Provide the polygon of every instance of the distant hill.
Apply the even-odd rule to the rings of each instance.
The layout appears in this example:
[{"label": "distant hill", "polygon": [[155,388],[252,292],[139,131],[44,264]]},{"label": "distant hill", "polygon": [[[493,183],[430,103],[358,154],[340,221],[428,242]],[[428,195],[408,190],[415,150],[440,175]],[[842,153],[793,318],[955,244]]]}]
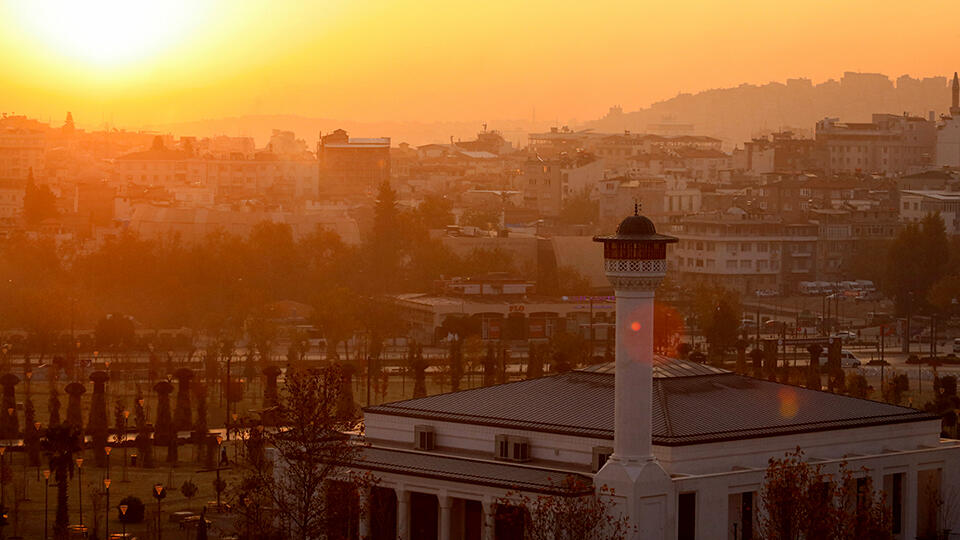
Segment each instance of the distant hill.
[{"label": "distant hill", "polygon": [[[570,127],[607,132],[650,132],[655,124],[693,125],[693,133],[721,138],[728,150],[758,135],[782,129],[790,129],[812,137],[815,122],[826,117],[838,117],[846,121],[868,121],[873,113],[908,113],[925,116],[932,110],[938,115],[947,112],[950,104],[950,90],[947,77],[914,78],[904,75],[893,81],[884,74],[846,72],[839,80],[832,79],[815,85],[808,79],[788,79],[785,83],[771,82],[764,85],[743,84],[735,88],[713,89],[693,94],[681,94],[637,111],[625,112],[613,107],[605,117]],[[402,142],[418,145],[448,142],[451,138],[471,141],[482,128],[484,120],[468,121],[432,122],[400,121],[366,122],[286,115],[247,115],[236,117],[144,126],[145,129],[181,135],[210,136],[214,135],[253,136],[259,146],[265,145],[273,129],[292,130],[314,148],[319,133],[341,128],[358,137],[391,137],[394,146]],[[548,130],[552,123],[527,120],[490,120],[487,128],[500,130],[507,140],[521,146],[527,145],[527,133]]]},{"label": "distant hill", "polygon": [[[449,142],[450,138],[472,141],[482,129],[483,121],[431,122],[364,122],[286,115],[248,115],[230,118],[208,119],[186,122],[144,126],[144,129],[179,135],[207,136],[222,135],[254,137],[258,146],[267,144],[273,128],[294,131],[298,137],[306,140],[310,148],[314,149],[320,132],[325,133],[340,128],[347,130],[352,137],[391,137],[393,146],[403,142],[416,146],[425,144]],[[528,132],[548,129],[549,124],[532,125],[531,120],[490,120],[487,128],[499,130],[508,141],[525,146]]]},{"label": "distant hill", "polygon": [[883,74],[846,72],[839,81],[832,79],[815,85],[808,79],[788,79],[786,83],[772,82],[761,86],[746,84],[733,88],[707,90],[696,94],[681,94],[638,111],[624,112],[614,108],[603,118],[576,126],[580,128],[617,132],[624,130],[647,132],[653,124],[693,124],[695,134],[715,136],[723,140],[728,149],[758,135],[783,128],[794,128],[811,136],[816,122],[826,117],[838,117],[845,121],[869,121],[872,113],[909,113],[926,117],[930,110],[938,114],[946,113],[950,105],[950,90],[946,76],[915,79],[906,75],[899,77],[895,83]]}]

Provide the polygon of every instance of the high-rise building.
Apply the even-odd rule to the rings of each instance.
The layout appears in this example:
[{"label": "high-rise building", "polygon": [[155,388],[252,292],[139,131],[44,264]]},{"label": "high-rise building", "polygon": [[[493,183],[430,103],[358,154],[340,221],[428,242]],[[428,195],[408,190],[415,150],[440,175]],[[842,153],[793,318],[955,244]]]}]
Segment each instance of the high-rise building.
[{"label": "high-rise building", "polygon": [[331,133],[321,136],[318,149],[320,191],[327,194],[348,195],[374,194],[381,183],[390,180],[390,138],[350,138],[345,130],[338,129]]}]

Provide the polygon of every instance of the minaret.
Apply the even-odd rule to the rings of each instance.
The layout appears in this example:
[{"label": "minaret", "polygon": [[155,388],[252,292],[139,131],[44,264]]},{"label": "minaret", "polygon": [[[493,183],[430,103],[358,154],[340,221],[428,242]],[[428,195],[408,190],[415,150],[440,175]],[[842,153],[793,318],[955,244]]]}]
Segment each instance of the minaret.
[{"label": "minaret", "polygon": [[950,109],[950,115],[955,116],[960,115],[960,79],[957,72],[955,72],[952,84],[952,105]]},{"label": "minaret", "polygon": [[615,235],[594,237],[595,241],[603,243],[605,272],[616,293],[615,418],[614,453],[595,477],[595,486],[605,485],[615,491],[618,504],[622,503],[632,525],[639,527],[635,538],[663,538],[671,525],[666,518],[673,503],[671,479],[654,457],[652,441],[653,375],[653,332],[655,291],[666,275],[666,245],[678,241],[674,237],[658,234],[653,223],[639,213],[639,207],[635,207],[635,214],[621,221]]}]

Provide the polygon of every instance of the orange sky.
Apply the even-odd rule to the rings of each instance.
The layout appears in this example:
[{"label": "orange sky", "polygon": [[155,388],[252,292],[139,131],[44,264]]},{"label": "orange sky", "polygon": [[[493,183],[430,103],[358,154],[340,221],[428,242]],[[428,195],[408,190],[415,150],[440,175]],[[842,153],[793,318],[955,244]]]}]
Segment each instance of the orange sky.
[{"label": "orange sky", "polygon": [[8,0],[0,4],[0,110],[59,120],[71,109],[79,124],[91,127],[107,120],[126,126],[248,114],[287,114],[355,120],[485,120],[529,118],[535,107],[538,119],[585,120],[601,116],[612,103],[630,111],[678,93],[803,76],[818,82],[847,70],[923,76],[952,74],[960,65],[960,29],[955,25],[960,9],[955,2],[843,1],[605,1],[419,1],[169,0],[161,2],[90,0],[72,3],[50,0]]}]

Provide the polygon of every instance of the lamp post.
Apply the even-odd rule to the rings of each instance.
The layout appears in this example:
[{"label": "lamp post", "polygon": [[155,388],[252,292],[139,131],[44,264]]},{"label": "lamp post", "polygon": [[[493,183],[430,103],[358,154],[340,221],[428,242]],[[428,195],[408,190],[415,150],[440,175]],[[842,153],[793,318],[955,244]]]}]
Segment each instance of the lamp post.
[{"label": "lamp post", "polygon": [[226,363],[226,421],[228,424],[226,427],[226,440],[229,441],[229,431],[230,427],[229,423],[231,398],[231,366],[232,354],[227,356]]},{"label": "lamp post", "polygon": [[105,537],[105,538],[109,540],[110,536],[109,529],[110,501],[110,490],[111,480],[109,477],[102,480],[105,488],[106,504]]},{"label": "lamp post", "polygon": [[124,505],[119,505],[119,509],[121,514],[122,533],[124,540],[126,540],[126,534],[125,530],[126,520],[125,516],[128,509],[128,505],[122,504]]},{"label": "lamp post", "polygon": [[104,451],[106,456],[106,477],[110,479],[110,455],[112,450],[111,446],[108,445],[104,447]]},{"label": "lamp post", "polygon": [[[236,462],[238,455],[238,446],[236,442],[239,437],[239,432],[240,432],[239,428],[237,424],[238,418],[238,414],[234,412],[231,416],[232,420],[231,424],[235,430],[234,435],[235,445],[234,443],[235,455],[234,457]],[[229,427],[228,432],[227,440],[229,440]]]},{"label": "lamp post", "polygon": [[159,483],[154,485],[154,496],[157,500],[157,540],[162,540],[161,521],[161,500],[165,497],[166,493],[163,485]]},{"label": "lamp post", "polygon": [[220,480],[220,472],[222,463],[221,454],[221,446],[223,441],[223,437],[219,433],[216,437],[217,447],[217,465],[216,469],[217,493],[217,512],[219,513],[221,510],[221,499]]},{"label": "lamp post", "polygon": [[5,506],[5,484],[3,472],[4,468],[4,462],[3,457],[6,450],[6,446],[0,446],[0,507]]},{"label": "lamp post", "polygon": [[82,487],[82,466],[84,459],[81,457],[76,458],[76,462],[78,470],[78,495],[79,517],[79,523],[82,527],[83,523]]},{"label": "lamp post", "polygon": [[[39,437],[40,437],[41,422],[38,421],[34,423],[35,432],[37,439],[34,444],[40,445]],[[37,481],[39,481],[40,473],[40,467],[38,462],[37,471]]]},{"label": "lamp post", "polygon": [[122,438],[124,443],[123,448],[124,455],[123,456],[122,482],[128,482],[127,475],[127,445],[125,444],[127,433],[127,429],[128,419],[130,412],[129,410],[123,410],[123,421],[122,426],[123,434]]},{"label": "lamp post", "polygon": [[44,491],[45,495],[44,500],[44,534],[43,539],[47,540],[48,536],[48,510],[49,488],[49,478],[52,472],[48,469],[43,471],[45,487]]}]

